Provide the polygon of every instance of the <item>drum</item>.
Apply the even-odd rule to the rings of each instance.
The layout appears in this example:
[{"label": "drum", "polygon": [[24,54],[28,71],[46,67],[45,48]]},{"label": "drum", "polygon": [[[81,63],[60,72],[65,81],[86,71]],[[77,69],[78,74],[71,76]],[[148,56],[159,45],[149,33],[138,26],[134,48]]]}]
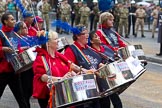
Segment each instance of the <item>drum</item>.
[{"label": "drum", "polygon": [[[104,66],[98,69],[98,73],[97,75],[99,78],[98,84],[100,88],[100,91],[102,96],[107,95],[105,96],[110,95],[114,93],[119,93],[117,92],[121,93],[122,92],[127,88],[135,81],[134,78],[134,77],[131,71],[128,66],[128,64],[124,61],[118,60],[120,61],[116,61],[112,63],[104,65]],[[102,80],[102,81],[99,80],[103,79]]]},{"label": "drum", "polygon": [[75,76],[71,78],[62,80],[56,83],[54,83],[55,87],[55,99],[56,107],[64,107],[64,108],[69,106],[78,104],[82,104],[86,102],[88,102],[94,99],[98,99],[100,97],[99,95],[99,91],[98,86],[96,80],[96,76],[93,74],[83,74],[85,75],[81,75]]},{"label": "drum", "polygon": [[69,43],[65,37],[62,37],[58,39],[58,46],[57,50],[60,52],[69,45]]},{"label": "drum", "polygon": [[17,55],[14,55],[10,60],[10,62],[14,69],[16,73],[20,73],[29,69],[32,68],[32,64],[35,59],[36,59],[36,54],[38,53],[34,52],[32,51],[34,51],[36,47],[32,47],[28,49]]},{"label": "drum", "polygon": [[131,56],[132,57],[127,58],[125,61],[127,64],[133,75],[133,77],[135,80],[140,76],[146,71],[145,67],[143,66],[139,60]]},{"label": "drum", "polygon": [[119,48],[118,52],[122,59],[126,60],[128,57],[132,56],[138,59],[143,63],[147,64],[147,61],[145,55],[144,57],[144,53],[141,45],[129,45],[131,46],[127,46],[123,48]]}]

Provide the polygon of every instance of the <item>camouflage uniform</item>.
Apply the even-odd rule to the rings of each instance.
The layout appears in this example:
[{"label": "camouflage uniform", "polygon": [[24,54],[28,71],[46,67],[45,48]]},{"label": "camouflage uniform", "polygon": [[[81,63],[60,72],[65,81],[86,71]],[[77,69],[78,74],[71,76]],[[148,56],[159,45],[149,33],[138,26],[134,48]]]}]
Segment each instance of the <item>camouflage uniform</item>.
[{"label": "camouflage uniform", "polygon": [[90,8],[86,6],[87,7],[82,6],[79,11],[80,16],[81,14],[80,24],[86,26],[88,28],[89,17],[90,13]]},{"label": "camouflage uniform", "polygon": [[6,3],[4,2],[0,2],[0,19],[5,12],[6,8]]},{"label": "camouflage uniform", "polygon": [[95,7],[94,5],[93,11],[94,15],[94,20],[93,24],[94,26],[93,25],[95,31],[97,28],[97,24],[99,20],[99,12],[98,3]]},{"label": "camouflage uniform", "polygon": [[61,12],[61,20],[64,22],[68,22],[69,24],[70,20],[71,8],[72,7],[68,4],[61,4],[61,8],[60,6]]},{"label": "camouflage uniform", "polygon": [[121,8],[119,14],[120,18],[119,23],[119,28],[118,28],[120,36],[121,35],[123,35],[123,27],[124,25],[125,35],[126,39],[128,36],[128,22],[129,10],[125,7],[123,8]]},{"label": "camouflage uniform", "polygon": [[141,36],[144,37],[145,37],[144,34],[144,19],[146,15],[146,13],[144,9],[140,8],[139,7],[136,11],[136,17],[135,30],[136,34],[135,32],[135,37],[136,37],[138,33],[139,25],[141,25]]},{"label": "camouflage uniform", "polygon": [[120,20],[119,11],[120,13],[119,7],[116,6],[114,9],[113,13],[114,17],[114,27],[117,32],[118,32],[119,20]]},{"label": "camouflage uniform", "polygon": [[30,7],[29,4],[26,0],[22,0],[22,5],[29,11],[33,11],[29,9],[31,8]]},{"label": "camouflage uniform", "polygon": [[51,9],[51,7],[49,3],[47,2],[43,2],[41,11],[42,13],[42,18],[44,19],[46,26],[46,30],[49,30],[49,13]]},{"label": "camouflage uniform", "polygon": [[154,9],[152,13],[151,12],[151,16],[152,16],[154,20],[153,19],[152,30],[152,38],[154,38],[154,36],[155,30],[157,26],[157,22],[159,10],[158,9]]},{"label": "camouflage uniform", "polygon": [[80,18],[79,9],[82,7],[76,6],[74,7],[75,17],[75,25],[78,25],[80,22]]}]

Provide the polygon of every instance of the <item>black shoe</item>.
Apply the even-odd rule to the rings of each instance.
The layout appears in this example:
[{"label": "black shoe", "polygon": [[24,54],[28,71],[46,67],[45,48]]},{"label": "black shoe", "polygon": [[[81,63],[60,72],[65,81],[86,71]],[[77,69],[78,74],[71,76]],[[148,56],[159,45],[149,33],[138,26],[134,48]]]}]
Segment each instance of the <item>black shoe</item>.
[{"label": "black shoe", "polygon": [[145,38],[145,36],[143,35],[140,37]]},{"label": "black shoe", "polygon": [[154,35],[152,35],[152,38],[154,38]]},{"label": "black shoe", "polygon": [[125,36],[125,38],[129,38],[129,36]]},{"label": "black shoe", "polygon": [[162,56],[162,53],[157,53],[159,54],[155,54],[158,56]]},{"label": "black shoe", "polygon": [[137,37],[137,34],[134,34],[134,37]]}]

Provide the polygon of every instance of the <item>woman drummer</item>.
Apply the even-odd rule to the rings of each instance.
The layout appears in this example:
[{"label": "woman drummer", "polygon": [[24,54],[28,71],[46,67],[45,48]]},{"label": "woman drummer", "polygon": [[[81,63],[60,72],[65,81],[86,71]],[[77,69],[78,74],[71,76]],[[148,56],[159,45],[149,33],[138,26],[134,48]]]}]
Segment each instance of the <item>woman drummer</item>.
[{"label": "woman drummer", "polygon": [[[49,31],[49,34],[47,31],[46,36],[48,36],[49,40],[46,44],[47,45],[42,45],[42,48],[38,47],[36,49],[37,55],[36,59],[33,64],[34,77],[33,84],[33,97],[37,98],[38,100],[38,102],[41,108],[46,108],[48,104],[49,96],[49,88],[47,87],[47,83],[57,82],[59,80],[63,78],[67,78],[77,74],[70,70],[75,70],[75,72],[81,71],[80,70],[80,68],[79,68],[68,60],[66,57],[57,51],[58,41],[57,43],[58,35],[57,33],[53,31]],[[47,71],[48,70],[50,71]]]},{"label": "woman drummer", "polygon": [[[92,69],[96,70],[97,69],[102,65],[103,59],[100,55],[93,50],[87,46],[88,40],[88,35],[89,37],[88,30],[85,26],[80,25],[75,28],[77,29],[73,31],[73,37],[74,43],[68,47],[66,48],[65,53],[64,53],[67,58],[71,61],[79,66],[81,66],[86,69]],[[89,107],[96,108],[109,108],[110,106],[110,102],[109,97],[103,97],[105,98],[101,98],[98,102],[98,100],[93,101],[92,104],[89,105]],[[77,108],[84,108],[84,105],[80,106]]]},{"label": "woman drummer", "polygon": [[[101,40],[100,40],[99,36],[97,36],[95,32],[97,31],[91,31],[89,34],[89,44],[96,52],[100,52],[101,54],[105,55],[105,58],[108,59],[108,62],[112,62],[117,58],[120,58],[118,57],[117,56],[114,51],[105,45],[101,44]],[[122,103],[120,99],[120,98],[117,93],[115,93],[109,96],[111,101],[112,101],[112,103],[114,107],[115,108],[122,108]]]},{"label": "woman drummer", "polygon": [[[33,84],[33,75],[34,77],[32,69],[33,68],[29,69],[25,71],[23,71],[20,75],[20,83],[22,87],[23,94],[26,102],[28,106],[28,108],[30,108],[30,97],[32,96]],[[31,46],[31,41],[34,41],[35,41],[34,38],[30,38],[32,37],[29,38],[28,34],[28,29],[25,23],[21,21],[19,23],[18,21],[15,25],[14,30],[20,37],[18,41],[17,41],[19,44],[19,51],[20,53],[24,51]],[[22,39],[21,41],[19,40]],[[30,40],[30,41],[28,40],[30,39]],[[32,40],[31,39],[32,39],[34,39]],[[21,47],[22,46],[24,47]]]},{"label": "woman drummer", "polygon": [[118,48],[124,47],[127,45],[120,39],[120,35],[116,32],[114,31],[112,27],[113,27],[114,17],[111,13],[107,12],[103,12],[100,16],[99,20],[100,26],[99,24],[99,28],[96,32],[96,33],[100,38],[101,42],[106,45],[114,51],[117,52],[118,50]]},{"label": "woman drummer", "polygon": [[26,104],[25,100],[22,93],[21,87],[19,83],[19,75],[18,75],[14,72],[13,68],[10,63],[11,58],[14,56],[18,47],[18,44],[13,40],[19,37],[14,33],[13,29],[15,25],[15,20],[12,14],[8,13],[4,13],[1,18],[2,26],[2,31],[0,31],[0,62],[1,66],[0,71],[0,97],[1,97],[3,93],[6,86],[7,85],[8,85],[17,101],[20,108],[28,108]]}]

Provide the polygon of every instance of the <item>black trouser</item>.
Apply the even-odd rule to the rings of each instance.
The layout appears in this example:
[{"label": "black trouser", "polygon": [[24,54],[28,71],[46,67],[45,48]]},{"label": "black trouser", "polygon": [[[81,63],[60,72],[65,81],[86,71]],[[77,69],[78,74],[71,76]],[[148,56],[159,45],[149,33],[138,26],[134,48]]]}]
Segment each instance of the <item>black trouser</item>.
[{"label": "black trouser", "polygon": [[111,101],[113,105],[113,108],[122,108],[122,103],[118,94],[115,93],[109,96]]},{"label": "black trouser", "polygon": [[5,89],[5,88],[7,85],[7,83],[12,92],[17,102],[18,102],[19,108],[28,108],[24,98],[23,95],[22,90],[20,85],[20,81],[18,80],[20,80],[19,75],[17,75],[13,72],[9,72],[11,73],[0,73],[0,97],[1,97]]},{"label": "black trouser", "polygon": [[[101,106],[100,100],[99,99],[93,100],[90,103],[85,103],[85,105],[83,104],[83,105],[79,105],[74,108],[102,108]],[[109,108],[109,107],[105,107],[105,108]],[[103,104],[103,103],[102,103]],[[104,107],[103,108],[104,108]]]},{"label": "black trouser", "polygon": [[71,14],[71,26],[73,27],[75,19],[75,14]]},{"label": "black trouser", "polygon": [[92,13],[90,16],[90,31],[94,30],[93,29],[94,16]]},{"label": "black trouser", "polygon": [[162,43],[160,43],[160,53],[158,54],[162,54]]},{"label": "black trouser", "polygon": [[45,98],[47,99],[38,99],[38,101],[40,108],[47,108],[48,104],[48,102],[49,98]]},{"label": "black trouser", "polygon": [[135,24],[136,20],[135,16],[130,15],[128,18],[128,33],[130,36],[131,26],[132,24],[132,32],[134,36],[135,34]]},{"label": "black trouser", "polygon": [[33,78],[34,76],[32,68],[28,70],[21,73],[20,76],[20,83],[22,87],[24,97],[26,102],[28,106],[28,108],[30,108],[30,97],[32,96],[33,86]]}]

